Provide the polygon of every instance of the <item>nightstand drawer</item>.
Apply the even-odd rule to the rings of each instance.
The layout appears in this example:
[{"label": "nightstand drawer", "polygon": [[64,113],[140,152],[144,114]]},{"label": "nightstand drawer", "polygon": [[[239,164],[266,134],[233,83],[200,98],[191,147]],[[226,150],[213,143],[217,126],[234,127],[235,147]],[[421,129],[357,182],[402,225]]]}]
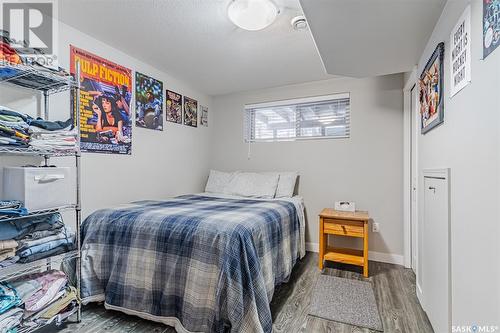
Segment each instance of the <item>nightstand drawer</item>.
[{"label": "nightstand drawer", "polygon": [[364,237],[364,228],[362,222],[354,221],[339,220],[331,219],[324,219],[324,233],[330,234],[347,236],[356,237]]}]

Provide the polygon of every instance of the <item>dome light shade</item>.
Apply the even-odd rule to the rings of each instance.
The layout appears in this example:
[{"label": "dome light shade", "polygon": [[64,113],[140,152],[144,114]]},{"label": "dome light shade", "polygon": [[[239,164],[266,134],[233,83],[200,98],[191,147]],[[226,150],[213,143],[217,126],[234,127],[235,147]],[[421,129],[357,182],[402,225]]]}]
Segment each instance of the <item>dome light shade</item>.
[{"label": "dome light shade", "polygon": [[227,12],[229,19],[237,26],[243,29],[253,31],[264,29],[274,22],[279,12],[279,11],[275,4],[270,0],[232,0],[228,7]]}]

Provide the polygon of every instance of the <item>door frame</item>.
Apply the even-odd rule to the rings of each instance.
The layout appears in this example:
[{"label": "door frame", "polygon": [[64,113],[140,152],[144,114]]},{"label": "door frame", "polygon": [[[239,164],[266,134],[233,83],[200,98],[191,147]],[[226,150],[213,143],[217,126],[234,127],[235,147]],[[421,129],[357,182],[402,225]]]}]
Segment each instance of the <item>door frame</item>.
[{"label": "door frame", "polygon": [[[404,151],[403,194],[403,198],[404,202],[403,207],[403,218],[404,226],[403,230],[404,234],[404,266],[407,268],[411,268],[412,263],[411,252],[412,241],[411,236],[411,204],[412,206],[411,197],[412,186],[411,182],[412,144],[411,140],[412,130],[412,125],[416,125],[412,118],[416,115],[412,115],[411,108],[411,91],[417,84],[417,66],[415,66],[403,88],[404,104],[403,124],[404,130],[404,137],[403,139]],[[417,208],[417,216],[416,220],[418,221],[418,185],[415,192],[417,200],[415,204]],[[418,98],[415,98],[416,100],[412,102],[417,106]],[[418,138],[415,143],[415,147],[418,147]],[[417,235],[417,248],[418,246],[418,233]],[[418,263],[418,250],[416,257]],[[416,161],[416,165],[418,165],[418,161]],[[414,266],[417,267],[416,263]]]}]

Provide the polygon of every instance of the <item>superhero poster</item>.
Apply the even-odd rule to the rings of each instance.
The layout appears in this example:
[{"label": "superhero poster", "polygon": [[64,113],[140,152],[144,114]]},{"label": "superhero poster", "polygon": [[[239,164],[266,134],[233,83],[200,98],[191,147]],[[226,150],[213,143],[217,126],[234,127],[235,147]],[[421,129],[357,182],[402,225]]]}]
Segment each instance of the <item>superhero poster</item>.
[{"label": "superhero poster", "polygon": [[140,73],[136,71],[135,80],[135,120],[136,126],[156,130],[163,131],[163,83],[155,79]]},{"label": "superhero poster", "polygon": [[198,113],[198,102],[195,100],[191,98],[184,96],[184,125],[192,126],[193,127],[197,127]]},{"label": "superhero poster", "polygon": [[483,57],[485,58],[489,56],[500,44],[500,0],[483,0]]},{"label": "superhero poster", "polygon": [[75,106],[76,98],[73,102],[73,114],[80,118],[81,151],[90,152],[116,154],[131,154],[132,134],[132,118],[130,108],[130,104],[132,93],[132,74],[131,70],[71,45],[70,54],[70,73],[75,76],[77,62],[80,62],[80,106]]},{"label": "superhero poster", "polygon": [[168,122],[174,122],[172,123],[182,124],[182,95],[172,91],[166,89],[166,118]]}]

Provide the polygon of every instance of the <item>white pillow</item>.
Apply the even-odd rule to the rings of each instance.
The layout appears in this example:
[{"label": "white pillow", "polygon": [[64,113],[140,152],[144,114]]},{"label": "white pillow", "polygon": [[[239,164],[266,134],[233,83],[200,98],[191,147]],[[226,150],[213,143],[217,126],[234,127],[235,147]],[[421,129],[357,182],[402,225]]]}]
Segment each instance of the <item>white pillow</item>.
[{"label": "white pillow", "polygon": [[266,174],[239,172],[234,175],[234,176],[230,181],[226,188],[226,193],[239,196],[259,198],[274,198],[278,184],[279,176],[278,174]]},{"label": "white pillow", "polygon": [[223,172],[215,170],[210,170],[209,177],[205,188],[205,192],[214,193],[225,193],[226,188],[229,183],[233,177],[234,173],[230,172]]},{"label": "white pillow", "polygon": [[278,187],[274,198],[287,198],[293,196],[296,182],[298,176],[298,172],[263,172],[260,174],[275,175],[279,175]]},{"label": "white pillow", "polygon": [[274,198],[278,198],[291,197],[293,196],[297,178],[299,173],[295,172],[279,172],[279,180],[277,190]]}]

